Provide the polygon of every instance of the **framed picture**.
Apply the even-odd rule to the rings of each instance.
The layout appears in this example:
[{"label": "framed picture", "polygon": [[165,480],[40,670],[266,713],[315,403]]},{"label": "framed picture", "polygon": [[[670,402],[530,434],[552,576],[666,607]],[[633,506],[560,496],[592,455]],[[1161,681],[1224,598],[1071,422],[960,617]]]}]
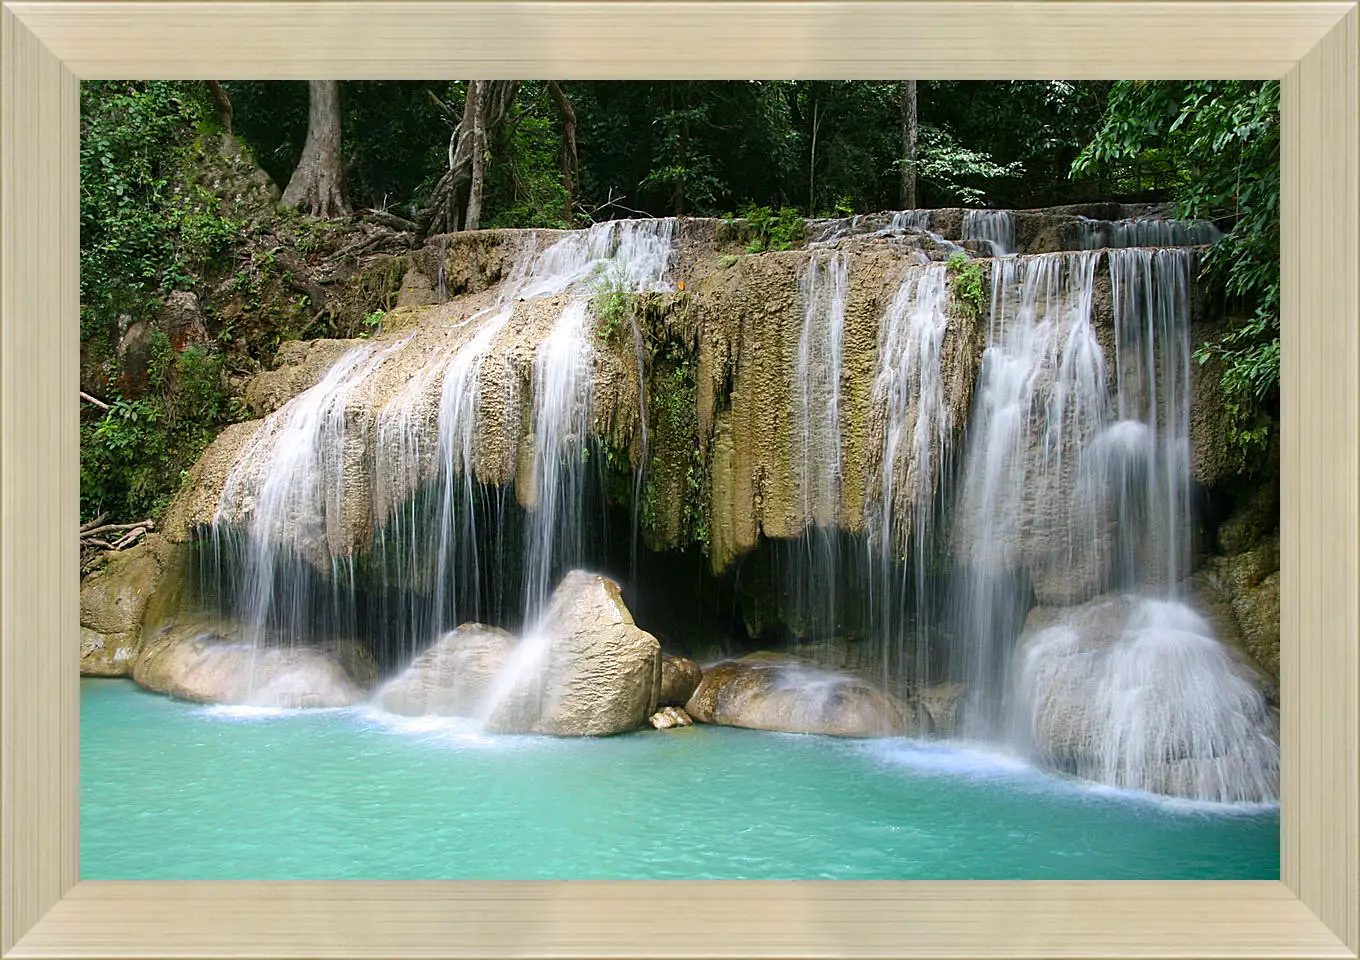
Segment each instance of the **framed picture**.
[{"label": "framed picture", "polygon": [[[0,956],[1355,956],[1360,944],[1360,770],[1357,719],[1360,549],[1360,16],[1353,3],[745,2],[91,3],[0,3],[0,750]],[[1279,346],[1195,358],[1188,328],[1210,329],[1195,268],[1219,228],[1148,201],[984,205],[978,186],[1008,169],[917,123],[918,82],[1071,80],[1280,80]],[[236,144],[231,126],[288,106],[259,79],[307,80],[283,203],[321,215],[273,226],[235,210],[230,229],[267,239],[217,270],[204,304],[172,282],[151,325],[102,279],[137,265],[81,259],[81,162],[111,129],[82,123],[82,81],[198,81],[197,146],[271,209],[278,194]],[[1270,879],[944,881],[898,877],[1149,876],[1060,862],[1124,834],[1132,849],[1165,825],[1145,802],[1048,794],[1024,864],[987,863],[1006,838],[980,839],[969,825],[1012,816],[939,777],[922,801],[954,810],[949,856],[985,867],[904,871],[856,853],[798,860],[813,836],[863,851],[906,851],[875,810],[878,770],[990,761],[921,739],[866,751],[847,738],[906,735],[1016,743],[1048,774],[1190,803],[1278,804],[1279,880],[1274,880],[1274,806],[1159,835],[1160,876]],[[1194,469],[1204,448],[1191,367],[1271,362],[1279,349],[1278,664],[1244,637],[1232,654],[1187,584]],[[602,116],[610,82],[732,79],[730,99],[771,97],[811,125],[801,211],[752,201],[719,213],[718,170],[690,160],[639,171],[629,191],[582,198],[574,97]],[[475,743],[448,769],[517,799],[542,791],[537,822],[466,808],[461,821],[492,840],[457,869],[421,870],[417,845],[372,831],[346,853],[344,798],[279,817],[266,784],[288,775],[329,790],[311,771],[344,755],[355,783],[392,777],[430,804],[469,802],[428,779],[429,757],[384,752],[413,733]],[[549,814],[578,802],[606,811],[610,763],[652,763],[656,779],[740,766],[777,798],[821,775],[843,786],[796,808],[823,827],[790,827],[785,859],[724,873],[704,851],[779,830],[778,803],[716,775],[703,779],[717,816],[651,792],[651,817],[684,819],[622,840],[587,814],[550,840]],[[389,152],[342,169],[325,125],[344,81],[447,78],[493,77],[406,90],[442,116],[440,142]],[[118,419],[135,448],[139,417],[174,418],[170,404],[223,404],[220,437],[194,436],[168,510],[154,479],[81,465],[82,436]],[[901,112],[901,158],[866,162],[898,204],[855,195],[870,146],[840,147],[815,118],[837,89],[869,91]],[[240,410],[202,383],[228,380],[206,338],[253,340],[251,310],[274,282],[300,325],[267,363],[230,382]],[[289,863],[206,843],[184,874],[151,863],[200,829],[185,802],[209,817],[250,809],[258,846],[300,850]],[[324,261],[343,176],[361,182],[370,202],[347,246],[343,299],[299,253]],[[488,134],[511,116],[515,136],[570,130],[513,169],[502,197],[486,169]],[[237,241],[191,188],[168,195],[202,264]],[[108,292],[120,381],[101,399],[87,375],[92,301]],[[661,101],[638,109],[666,144],[715,119],[659,83]],[[176,789],[174,760],[215,736],[218,764],[178,808],[144,800]],[[443,155],[417,209],[388,206],[381,183]],[[140,603],[133,641],[91,615],[80,572],[106,578],[108,623]],[[153,136],[148,85],[97,92]],[[487,774],[475,751],[521,734],[517,773]],[[113,753],[97,730],[116,721],[160,754]],[[716,599],[673,633],[674,593],[694,588]],[[81,671],[125,675],[172,699],[86,685]],[[1247,110],[1204,143],[1246,142],[1254,129]],[[1253,215],[1260,175],[1237,185],[1234,225]],[[1131,135],[1108,129],[1088,163],[1111,162]],[[1228,425],[1239,450],[1268,445],[1245,418]],[[796,123],[749,160],[767,174]],[[111,522],[88,491],[97,479],[123,507]],[[333,833],[297,844],[308,809]],[[782,316],[743,338],[724,322]],[[155,504],[156,525],[126,519],[131,504]],[[161,579],[140,593],[128,557]],[[241,794],[213,789],[237,770]],[[1146,691],[1180,686],[1169,706]],[[688,828],[705,839],[675,856]],[[788,650],[752,652],[777,634]],[[1071,845],[1062,830],[1106,838]]]}]

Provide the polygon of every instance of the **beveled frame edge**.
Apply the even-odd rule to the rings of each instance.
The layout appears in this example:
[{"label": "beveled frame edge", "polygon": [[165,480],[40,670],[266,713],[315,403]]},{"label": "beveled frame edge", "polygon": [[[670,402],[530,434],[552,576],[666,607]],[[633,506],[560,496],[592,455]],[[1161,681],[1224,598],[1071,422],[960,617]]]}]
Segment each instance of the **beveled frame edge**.
[{"label": "beveled frame edge", "polygon": [[[369,3],[0,3],[0,653],[0,954],[6,957],[137,956],[785,957],[1006,956],[1356,956],[1360,924],[1357,873],[1360,530],[1360,226],[1355,2],[854,2],[423,2]],[[1282,882],[1018,883],[78,883],[77,444],[78,77],[422,77],[474,72],[487,76],[690,77],[1282,77],[1284,255],[1282,589],[1283,804]]]}]

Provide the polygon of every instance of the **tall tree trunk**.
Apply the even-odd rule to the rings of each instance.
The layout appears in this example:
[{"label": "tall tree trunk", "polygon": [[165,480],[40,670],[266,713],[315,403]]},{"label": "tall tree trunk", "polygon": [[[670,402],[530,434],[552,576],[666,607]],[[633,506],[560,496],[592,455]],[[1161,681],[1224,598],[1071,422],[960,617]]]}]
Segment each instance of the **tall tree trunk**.
[{"label": "tall tree trunk", "polygon": [[903,209],[915,209],[918,205],[917,174],[916,168],[918,152],[918,93],[916,80],[905,80],[900,82],[902,161],[900,171],[900,204]]},{"label": "tall tree trunk", "polygon": [[570,223],[573,217],[575,196],[577,187],[579,162],[576,138],[577,119],[574,107],[557,81],[548,81],[548,88],[561,116],[563,127],[562,167],[563,184],[567,195],[565,207],[565,220]]},{"label": "tall tree trunk", "polygon": [[341,151],[341,122],[339,84],[336,80],[309,80],[310,98],[308,132],[301,159],[283,194],[282,201],[285,206],[307,211],[319,217],[333,217],[349,215],[350,211],[343,194],[343,171]]},{"label": "tall tree trunk", "polygon": [[815,216],[815,175],[816,151],[819,121],[818,108],[819,104],[814,100],[812,106],[812,118],[810,151],[808,176],[809,180],[808,209],[808,216]]},{"label": "tall tree trunk", "polygon": [[206,84],[214,100],[223,129],[224,133],[230,137],[233,133],[233,109],[230,97],[220,82],[215,80],[207,80]]},{"label": "tall tree trunk", "polygon": [[472,81],[469,91],[469,103],[471,108],[472,130],[472,145],[471,176],[465,221],[465,230],[475,230],[479,227],[485,176],[485,164],[487,148],[486,125],[482,100],[486,93],[485,87],[488,81]]},{"label": "tall tree trunk", "polygon": [[462,116],[451,136],[448,151],[449,167],[436,186],[430,207],[424,215],[422,223],[424,234],[455,232],[463,229],[476,229],[480,219],[483,200],[487,151],[493,137],[503,124],[519,86],[519,81],[470,80]]}]

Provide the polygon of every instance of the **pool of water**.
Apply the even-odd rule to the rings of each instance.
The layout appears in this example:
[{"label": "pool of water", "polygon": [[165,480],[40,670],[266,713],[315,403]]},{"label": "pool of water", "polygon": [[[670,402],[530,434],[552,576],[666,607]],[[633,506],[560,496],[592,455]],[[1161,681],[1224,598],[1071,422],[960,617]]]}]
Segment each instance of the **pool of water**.
[{"label": "pool of water", "polygon": [[592,740],[475,736],[450,723],[396,718],[367,709],[275,712],[185,704],[142,691],[127,680],[83,680],[81,694],[81,876],[95,879],[1278,879],[1280,818],[1276,807],[1218,807],[1125,793],[1045,776],[1012,759],[979,751],[910,740],[853,741],[702,726]]}]

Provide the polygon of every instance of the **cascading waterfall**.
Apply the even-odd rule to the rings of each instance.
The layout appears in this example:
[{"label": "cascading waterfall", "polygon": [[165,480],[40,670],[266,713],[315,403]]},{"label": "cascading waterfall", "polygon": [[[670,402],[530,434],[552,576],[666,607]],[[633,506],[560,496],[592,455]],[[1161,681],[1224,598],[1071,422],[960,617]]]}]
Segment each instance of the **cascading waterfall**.
[{"label": "cascading waterfall", "polygon": [[837,563],[836,530],[840,507],[842,471],[841,428],[842,363],[849,264],[847,253],[837,250],[828,256],[814,253],[804,268],[800,280],[803,317],[793,373],[794,401],[797,430],[795,451],[802,515],[808,526],[803,561],[795,565],[795,591],[803,629],[826,637],[836,628],[839,613],[835,588]]},{"label": "cascading waterfall", "polygon": [[1093,483],[1104,487],[1117,503],[1120,560],[1129,567],[1130,578],[1145,588],[1154,587],[1173,595],[1188,570],[1190,547],[1190,409],[1191,347],[1188,328],[1190,283],[1197,257],[1194,249],[1131,249],[1108,251],[1115,329],[1116,420],[1087,452]]},{"label": "cascading waterfall", "polygon": [[[498,337],[515,322],[516,303],[568,294],[568,300],[535,354],[532,378],[533,452],[530,474],[516,481],[531,486],[525,537],[525,617],[541,611],[555,574],[581,556],[582,452],[589,426],[592,361],[589,298],[602,285],[630,292],[666,290],[676,220],[610,221],[567,235],[539,253],[531,245],[513,265],[495,303],[455,326],[470,331],[418,369],[380,410],[373,425],[374,557],[382,588],[375,601],[385,635],[408,657],[447,629],[480,613],[482,557],[487,534],[484,498],[505,492],[488,490],[476,477],[478,417],[486,390],[515,390],[504,369],[489,383],[483,373]],[[256,647],[277,637],[298,645],[355,633],[364,614],[356,608],[355,555],[353,506],[345,491],[346,456],[369,442],[367,422],[347,419],[347,404],[410,342],[408,337],[384,347],[365,343],[342,356],[318,383],[273,413],[241,454],[225,482],[214,520],[215,570],[227,572],[219,601],[240,621],[242,639]]]},{"label": "cascading waterfall", "polygon": [[[990,327],[972,414],[953,535],[961,572],[954,595],[951,673],[968,684],[962,728],[968,735],[1008,743],[1068,772],[1119,786],[1224,802],[1274,800],[1278,781],[1278,740],[1264,694],[1200,616],[1176,597],[1190,551],[1189,288],[1195,249],[1130,249],[995,260]],[[1107,257],[1113,302],[1114,354],[1110,368],[1092,322],[1096,268]],[[1018,651],[1013,650],[1033,595],[1039,601]]]},{"label": "cascading waterfall", "polygon": [[962,239],[967,240],[976,240],[984,242],[990,246],[993,256],[999,257],[1008,256],[1015,251],[1015,225],[1014,218],[1010,211],[984,210],[970,210],[965,212],[962,228]]},{"label": "cascading waterfall", "polygon": [[1080,239],[1083,249],[1185,246],[1210,244],[1221,238],[1221,233],[1213,224],[1203,221],[1190,221],[1149,217],[1110,221],[1095,220],[1084,218],[1079,222]]},{"label": "cascading waterfall", "polygon": [[[352,393],[406,342],[402,340],[382,350],[367,344],[345,353],[319,382],[271,414],[226,477],[214,520],[214,553],[220,565],[226,555],[236,560],[234,581],[226,586],[239,609],[243,640],[255,650],[266,644],[300,645],[353,616],[350,609],[338,609],[354,591],[332,592],[330,604],[316,609],[313,583],[326,576],[353,580],[348,564],[331,558],[346,555],[339,547],[343,534],[342,512],[345,508],[343,451],[347,436],[346,408]],[[247,703],[257,688],[252,662]],[[244,531],[243,537],[228,530]]]},{"label": "cascading waterfall", "polygon": [[1016,684],[1018,736],[1075,776],[1126,788],[1226,803],[1274,801],[1278,796],[1279,750],[1275,725],[1260,690],[1200,616],[1179,601],[1127,595],[1086,604],[1031,637],[1021,651]]},{"label": "cascading waterfall", "polygon": [[[908,669],[905,644],[908,628],[902,615],[910,600],[917,606],[917,629],[914,633],[914,679],[918,687],[931,681],[930,642],[919,610],[926,596],[926,553],[933,548],[937,491],[953,426],[943,373],[943,346],[948,327],[948,277],[945,264],[909,267],[880,324],[878,371],[874,383],[873,403],[881,418],[883,434],[875,487],[871,485],[865,508],[872,567],[874,571],[871,622],[881,645],[881,668],[885,684]],[[913,593],[908,597],[901,578],[909,568],[913,575]],[[897,563],[898,558],[910,558],[909,567]]]},{"label": "cascading waterfall", "polygon": [[[1191,567],[1189,294],[1198,251],[1185,243],[1208,237],[1211,226],[1156,220],[1088,223],[1081,251],[1014,256],[1015,221],[1007,211],[968,211],[962,234],[990,245],[991,309],[970,328],[951,306],[951,269],[940,262],[906,265],[894,296],[877,320],[876,376],[866,397],[846,375],[847,323],[852,369],[866,355],[849,310],[855,242],[810,248],[798,276],[801,326],[789,364],[793,514],[803,534],[789,545],[791,606],[780,613],[796,638],[871,640],[884,687],[923,706],[923,687],[967,685],[958,732],[1025,750],[1053,767],[1123,786],[1215,799],[1270,799],[1278,773],[1270,713],[1259,690],[1177,593]],[[587,559],[586,486],[597,362],[593,296],[668,289],[676,220],[606,222],[523,251],[484,308],[418,340],[361,344],[339,358],[318,384],[272,413],[240,456],[223,487],[212,533],[229,609],[252,646],[356,636],[366,624],[408,659],[461,622],[523,619],[524,637],[483,705],[486,722],[539,671],[546,642],[537,622],[561,573]],[[930,231],[931,211],[905,211],[827,226],[834,236]],[[643,454],[634,479],[633,550],[648,452],[645,342],[636,323],[631,328]],[[847,485],[860,434],[841,434],[866,402],[875,457],[861,487]],[[370,497],[348,490],[358,450],[372,458]],[[863,549],[848,550],[845,526],[863,507]],[[1098,326],[1096,305],[1107,277],[1113,327]],[[516,443],[484,437],[483,414],[496,426],[505,418]],[[863,599],[844,589],[861,563],[868,572]],[[956,396],[977,363],[974,343],[983,350],[970,400]],[[900,247],[879,242],[874,258],[901,257]]]},{"label": "cascading waterfall", "polygon": [[1092,436],[1104,416],[1105,388],[1103,357],[1090,320],[1097,254],[1077,253],[997,260],[993,266],[993,295],[987,342],[975,396],[955,522],[955,542],[963,571],[954,606],[956,625],[951,671],[970,686],[965,720],[970,733],[991,738],[999,733],[1001,693],[1006,689],[1008,644],[1018,635],[1027,599],[1026,585],[1015,572],[1036,558],[1065,572],[1079,559],[1081,544],[1075,543],[1071,492],[1078,446]]},{"label": "cascading waterfall", "polygon": [[827,258],[813,257],[804,270],[800,284],[803,307],[803,319],[794,371],[796,413],[799,418],[799,470],[804,516],[820,527],[835,525],[841,473],[840,412],[843,342],[849,263],[846,253],[838,252]]},{"label": "cascading waterfall", "polygon": [[592,352],[589,340],[588,301],[572,298],[537,351],[534,365],[533,434],[534,440],[531,484],[533,509],[529,523],[526,551],[530,569],[526,577],[526,615],[530,620],[543,610],[559,565],[580,562],[582,519],[580,511],[583,478],[582,454],[589,422]]}]

